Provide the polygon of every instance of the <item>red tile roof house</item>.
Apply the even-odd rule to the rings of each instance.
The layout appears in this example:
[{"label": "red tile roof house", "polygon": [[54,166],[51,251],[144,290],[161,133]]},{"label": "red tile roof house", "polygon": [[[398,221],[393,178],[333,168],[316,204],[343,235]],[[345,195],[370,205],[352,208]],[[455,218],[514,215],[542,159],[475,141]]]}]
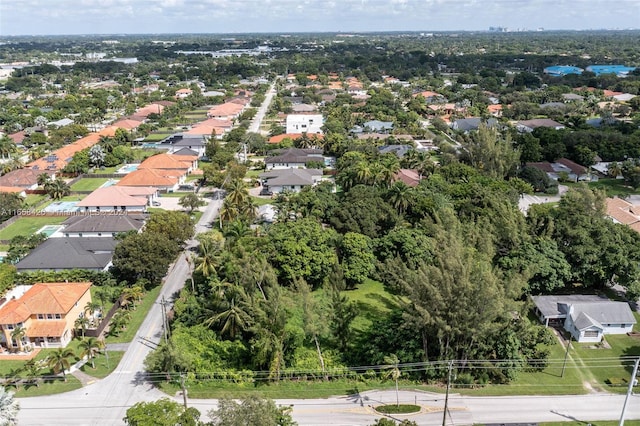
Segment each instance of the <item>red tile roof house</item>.
[{"label": "red tile roof house", "polygon": [[78,203],[77,207],[85,212],[98,213],[110,213],[125,212],[142,213],[146,212],[146,208],[152,204],[158,194],[157,189],[152,187],[142,187],[110,186],[108,187],[98,188]]},{"label": "red tile roof house", "polygon": [[139,169],[128,174],[118,182],[115,186],[120,187],[151,187],[160,191],[168,192],[172,192],[176,191],[179,185],[184,182],[186,175],[186,169],[183,174],[175,171],[148,169]]},{"label": "red tile roof house", "polygon": [[222,119],[233,120],[239,116],[245,109],[245,105],[240,103],[228,102],[223,104],[212,107],[207,113],[208,118],[217,118]]},{"label": "red tile roof house", "polygon": [[55,179],[55,173],[51,171],[36,170],[28,168],[14,170],[4,175],[0,176],[0,186],[7,187],[18,187],[27,190],[32,190],[37,189],[38,185],[37,180],[41,174],[46,173],[51,179]]},{"label": "red tile roof house", "polygon": [[623,224],[628,226],[636,232],[640,232],[640,207],[620,198],[607,198],[606,201],[607,216],[617,223]]},{"label": "red tile roof house", "polygon": [[594,177],[589,173],[589,169],[570,160],[565,158],[562,158],[553,163],[545,162],[536,162],[526,163],[526,165],[537,168],[547,173],[549,177],[555,180],[559,180],[560,173],[567,173],[568,179],[575,182],[580,181],[589,181]]},{"label": "red tile roof house", "polygon": [[[54,348],[65,347],[72,339],[76,319],[85,315],[84,307],[91,301],[90,282],[82,283],[38,283],[31,286],[18,286],[10,291],[7,295],[7,301],[0,305],[0,345],[4,349],[9,349],[22,351],[31,348]],[[18,341],[12,334],[17,327],[23,327],[27,333]]]},{"label": "red tile roof house", "polygon": [[198,156],[177,156],[170,154],[159,154],[150,157],[145,160],[138,166],[138,170],[143,169],[169,170],[186,171],[186,174],[189,174],[198,168]]}]

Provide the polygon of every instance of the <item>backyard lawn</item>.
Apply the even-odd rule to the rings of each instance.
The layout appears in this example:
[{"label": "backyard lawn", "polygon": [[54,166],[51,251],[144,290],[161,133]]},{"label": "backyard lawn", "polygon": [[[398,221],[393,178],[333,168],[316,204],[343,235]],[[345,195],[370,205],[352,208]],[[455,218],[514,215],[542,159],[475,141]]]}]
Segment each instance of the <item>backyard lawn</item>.
[{"label": "backyard lawn", "polygon": [[601,189],[606,190],[607,196],[611,197],[616,196],[623,197],[634,194],[640,193],[629,186],[626,186],[624,180],[620,179],[601,178],[596,182],[591,182],[587,185],[593,189]]},{"label": "backyard lawn", "polygon": [[110,180],[109,178],[83,178],[78,181],[71,186],[71,191],[92,191],[100,187]]},{"label": "backyard lawn", "polygon": [[273,203],[273,200],[270,198],[266,198],[255,196],[251,196],[251,199],[256,206],[260,206]]},{"label": "backyard lawn", "polygon": [[68,218],[63,216],[49,217],[43,217],[39,216],[29,217],[24,216],[20,218],[14,223],[1,230],[0,231],[0,240],[9,240],[18,235],[30,236],[41,228],[46,225],[56,225],[63,222]]}]

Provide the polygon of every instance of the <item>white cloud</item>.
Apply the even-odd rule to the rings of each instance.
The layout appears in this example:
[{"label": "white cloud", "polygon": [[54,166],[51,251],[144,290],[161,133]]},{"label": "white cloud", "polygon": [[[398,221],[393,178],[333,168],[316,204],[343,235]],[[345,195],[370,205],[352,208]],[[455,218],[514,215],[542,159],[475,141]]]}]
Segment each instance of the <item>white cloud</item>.
[{"label": "white cloud", "polygon": [[616,27],[620,28],[640,27],[640,0],[390,0],[143,0],[0,0],[0,35],[23,34],[107,33],[240,31],[244,32],[281,31],[422,30],[471,30],[486,29],[490,24],[518,28],[572,28],[579,29]]}]

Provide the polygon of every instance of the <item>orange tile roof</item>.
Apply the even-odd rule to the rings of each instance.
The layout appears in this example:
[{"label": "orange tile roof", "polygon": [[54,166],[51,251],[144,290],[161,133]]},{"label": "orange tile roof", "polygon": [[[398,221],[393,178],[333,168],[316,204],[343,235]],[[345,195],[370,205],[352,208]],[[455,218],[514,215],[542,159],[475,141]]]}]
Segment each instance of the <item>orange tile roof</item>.
[{"label": "orange tile roof", "polygon": [[209,117],[228,117],[237,115],[244,109],[244,105],[228,102],[223,104],[212,107],[207,113]]},{"label": "orange tile roof", "polygon": [[176,156],[169,154],[158,154],[150,157],[143,161],[138,167],[138,169],[161,169],[182,170],[187,171],[193,164],[193,162],[197,160],[197,156]]},{"label": "orange tile roof", "polygon": [[25,190],[24,188],[7,186],[0,186],[0,193],[21,193]]},{"label": "orange tile roof", "polygon": [[109,207],[118,206],[139,207],[143,207],[147,205],[148,201],[146,197],[134,196],[127,194],[126,187],[110,186],[109,187],[99,188],[92,192],[77,204],[78,207]]},{"label": "orange tile roof", "polygon": [[636,223],[640,223],[640,217],[636,211],[634,211],[634,205],[620,198],[607,198],[606,203],[607,215],[619,222],[626,225],[632,225]]},{"label": "orange tile roof", "polygon": [[60,170],[66,166],[75,153],[91,147],[99,142],[101,136],[113,136],[117,128],[112,126],[104,129],[97,133],[92,133],[58,149],[53,151],[44,157],[31,162],[27,164],[28,168],[45,171],[46,170]]},{"label": "orange tile roof", "polygon": [[603,93],[605,97],[611,97],[623,94],[623,92],[620,92],[608,90],[604,90]]},{"label": "orange tile roof", "polygon": [[417,93],[413,95],[414,97],[421,96],[425,98],[438,97],[442,97],[444,96],[436,92],[430,91],[422,91],[424,92]]},{"label": "orange tile roof", "polygon": [[30,338],[41,337],[60,337],[64,333],[66,326],[66,322],[59,320],[41,320],[39,321],[37,320],[30,323],[26,331],[26,335]]},{"label": "orange tile roof", "polygon": [[152,169],[139,169],[128,174],[118,182],[115,186],[134,186],[157,187],[171,187],[178,183],[178,177],[170,175],[171,172]]},{"label": "orange tile roof", "polygon": [[165,106],[164,105],[152,103],[145,106],[137,110],[134,115],[139,117],[143,117],[145,118],[149,116],[151,114],[161,114],[165,108]]},{"label": "orange tile roof", "polygon": [[184,132],[185,134],[202,135],[211,135],[214,129],[217,134],[221,134],[228,130],[232,127],[233,123],[229,120],[218,119],[216,118],[212,118],[196,124],[188,131]]},{"label": "orange tile roof", "polygon": [[142,123],[141,121],[129,119],[123,119],[111,124],[115,127],[120,128],[127,130],[131,130],[135,129],[141,125]]},{"label": "orange tile roof", "polygon": [[14,324],[25,320],[30,316],[37,313],[46,314],[67,314],[79,299],[88,291],[91,286],[91,282],[83,282],[81,283],[37,283],[32,286],[17,300],[12,300],[0,309],[0,324]]}]

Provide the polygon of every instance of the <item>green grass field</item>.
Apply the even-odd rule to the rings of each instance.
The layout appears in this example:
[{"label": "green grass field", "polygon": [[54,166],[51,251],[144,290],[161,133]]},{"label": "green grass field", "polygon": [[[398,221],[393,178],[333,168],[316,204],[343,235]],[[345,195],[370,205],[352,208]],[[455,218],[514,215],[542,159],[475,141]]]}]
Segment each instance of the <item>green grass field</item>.
[{"label": "green grass field", "polygon": [[117,366],[124,355],[124,351],[108,351],[108,358],[105,353],[98,355],[94,360],[95,369],[92,367],[90,362],[88,362],[81,367],[81,371],[91,376],[99,379],[108,376]]},{"label": "green grass field", "polygon": [[357,306],[359,314],[355,319],[352,325],[355,331],[362,331],[373,323],[375,319],[380,318],[385,314],[398,307],[399,307],[399,302],[396,297],[386,291],[382,283],[368,279],[362,284],[355,289],[343,292],[350,300],[355,302]]},{"label": "green grass field", "polygon": [[146,293],[142,301],[131,314],[131,318],[126,329],[117,336],[109,336],[105,338],[106,343],[126,343],[131,342],[138,332],[138,328],[139,328],[151,307],[155,302],[162,287],[158,286]]},{"label": "green grass field", "polygon": [[602,178],[596,182],[590,182],[588,186],[593,189],[601,189],[606,190],[607,196],[611,197],[616,196],[623,197],[634,194],[638,194],[640,192],[631,188],[633,187],[626,186],[624,180],[613,179],[607,178]]},{"label": "green grass field", "polygon": [[71,187],[71,191],[92,191],[100,187],[104,184],[110,180],[107,178],[84,178],[75,183]]},{"label": "green grass field", "polygon": [[35,216],[33,217],[22,217],[12,224],[1,230],[0,231],[0,240],[9,240],[18,235],[30,236],[41,228],[46,225],[56,225],[63,222],[68,218],[63,216],[55,217],[41,217]]},{"label": "green grass field", "polygon": [[159,142],[163,140],[172,134],[171,132],[167,132],[165,133],[153,133],[149,135],[145,138],[143,142]]},{"label": "green grass field", "polygon": [[266,198],[254,196],[251,196],[251,200],[253,201],[256,206],[260,206],[273,203],[273,200],[270,198]]}]

